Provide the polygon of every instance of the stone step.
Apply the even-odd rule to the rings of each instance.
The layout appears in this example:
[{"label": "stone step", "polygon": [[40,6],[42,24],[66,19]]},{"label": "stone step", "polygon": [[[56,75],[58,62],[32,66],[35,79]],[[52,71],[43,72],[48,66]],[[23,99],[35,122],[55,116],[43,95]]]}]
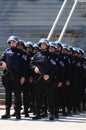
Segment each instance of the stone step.
[{"label": "stone step", "polygon": [[5,88],[4,87],[0,87],[0,95],[1,93],[4,94],[5,92]]},{"label": "stone step", "polygon": [[[22,0],[20,1],[17,0],[13,1],[12,2],[15,6],[17,2],[18,4],[18,6],[24,5],[28,5],[29,2],[29,5],[38,5],[38,3],[43,4],[49,4],[50,1],[50,4],[54,4],[52,3],[57,4],[55,3],[59,4],[62,4],[64,2],[61,0],[52,0],[54,1],[50,0],[39,0],[41,1],[33,0],[35,1],[31,0],[33,1],[24,0],[26,1]],[[0,4],[1,4],[4,5],[2,4],[8,5],[12,3],[10,2],[12,1],[1,0],[3,1],[0,0]],[[69,4],[74,2],[71,1],[67,3],[69,3]]]},{"label": "stone step", "polygon": [[[5,92],[0,92],[0,99],[5,99]],[[14,100],[14,93],[12,93],[12,97]],[[22,92],[21,94],[21,98],[23,96]]]},{"label": "stone step", "polygon": [[[39,14],[44,13],[48,14],[46,13],[50,14],[51,13],[58,13],[60,9],[60,6],[54,5],[53,4],[53,8],[51,7],[45,8],[45,4],[43,7],[44,8],[42,8],[38,6],[35,8],[35,6],[30,8],[28,7],[27,9],[25,5],[25,8],[19,8],[11,9],[7,9],[6,11],[2,11],[4,10],[0,8],[1,17],[2,15],[3,17],[5,12],[7,11],[7,13],[5,15],[8,16],[13,15],[11,14],[15,15],[20,13],[21,14],[26,13],[24,14],[29,14],[33,13],[31,14],[35,13],[38,14],[39,12]],[[84,11],[82,10],[86,10],[86,6],[85,8],[86,4],[82,5],[84,4],[80,5],[77,5],[74,11],[75,13],[82,12]],[[67,6],[67,7],[63,9],[65,10],[61,13],[66,13],[64,12],[68,13],[66,12],[70,13],[67,11],[70,11],[72,7],[72,4],[71,6]],[[40,9],[40,12],[39,11]]]},{"label": "stone step", "polygon": [[[15,20],[17,18],[21,18],[19,19],[23,18],[28,19],[32,19],[37,18],[37,19],[41,18],[45,18],[45,21],[47,17],[53,19],[55,19],[57,15],[56,11],[55,13],[51,12],[52,13],[35,13],[37,14],[33,13],[32,15],[29,13],[18,13],[15,15],[11,14],[13,15],[9,14],[9,19],[14,19]],[[85,18],[86,16],[86,14],[82,12],[77,12],[79,13],[74,13],[72,16],[75,18]],[[69,13],[64,12],[62,15],[61,19],[68,16]],[[0,15],[0,20],[3,20],[1,21],[0,22],[0,23],[6,19],[3,17],[3,14]],[[52,17],[51,18],[51,16],[52,16]]]},{"label": "stone step", "polygon": [[5,99],[0,99],[0,105],[4,105],[5,103]]},{"label": "stone step", "polygon": [[[9,24],[13,26],[14,26],[18,25],[16,26],[20,25],[18,26],[23,25],[21,26],[26,25],[26,26],[31,25],[42,25],[40,26],[46,25],[44,26],[48,25],[51,25],[52,27],[53,21],[45,21],[47,20],[43,21],[42,20],[38,21],[33,21],[35,20],[31,21],[30,20],[28,21],[29,20],[25,21],[26,20],[20,21],[21,20],[17,21],[9,21]],[[72,26],[75,25],[73,26],[78,25],[85,26],[85,24],[86,26],[85,21],[78,21],[78,22],[77,24],[77,20],[75,21],[70,21],[70,25]],[[58,22],[59,25],[63,25],[63,22]],[[6,24],[5,20],[3,23],[4,24]]]},{"label": "stone step", "polygon": [[0,83],[0,92],[2,90],[3,92],[3,88],[4,88],[2,83]]},{"label": "stone step", "polygon": [[[4,4],[2,7],[1,5],[0,12],[2,13],[6,11],[9,13],[17,12],[24,12],[22,11],[26,12],[30,12],[29,13],[39,10],[40,10],[40,12],[44,11],[48,10],[46,11],[51,10],[52,11],[60,9],[62,4],[54,4],[56,3],[53,4],[49,2],[47,3],[49,4],[43,3],[45,4],[38,3],[36,6],[36,4],[34,5],[30,4],[32,5],[28,4],[25,5],[21,4],[21,6],[18,6],[18,2],[16,6],[12,4],[13,5],[7,4],[9,5],[5,4],[7,5]],[[86,3],[79,3],[81,4],[78,3],[75,10],[77,10],[82,9],[80,10],[86,9],[85,6]],[[64,9],[64,10],[68,11],[67,10],[72,8],[73,4],[69,3],[71,4],[66,4],[65,8]],[[3,9],[4,7],[4,11]],[[82,7],[84,8],[81,8]],[[11,12],[10,11],[11,9]]]},{"label": "stone step", "polygon": [[[46,8],[46,9],[43,8],[42,10],[41,8],[33,9],[32,8],[27,10],[27,9],[24,9],[24,8],[23,9],[15,9],[15,10],[12,10],[12,12],[9,11],[7,13],[6,16],[15,16],[17,15],[19,16],[24,14],[24,15],[29,15],[32,14],[33,16],[34,14],[39,14],[40,15],[40,14],[45,14],[48,15],[48,14],[57,14],[59,11],[60,8],[55,8],[53,9],[53,8],[48,8],[48,9]],[[83,13],[83,10],[86,10],[86,8],[81,6],[81,7],[78,7],[74,10],[75,14],[78,14],[80,12],[80,13]],[[63,14],[69,13],[68,11],[70,11],[71,10],[71,8],[65,8]],[[1,16],[4,16],[4,14],[5,12],[1,12],[1,9],[0,12],[1,12]],[[55,5],[54,5],[55,6]],[[82,7],[82,8],[81,7]]]},{"label": "stone step", "polygon": [[[21,26],[20,24],[18,27],[18,25],[11,27],[13,26],[9,26],[7,29],[7,26],[3,25],[2,27],[0,24],[0,30],[3,30],[4,33],[4,31],[8,33],[10,29],[8,29],[12,27],[13,31],[13,33],[16,33],[18,31],[19,32],[20,30],[20,33],[23,29],[23,32],[27,32],[28,34],[28,31],[32,31],[33,32],[37,30],[38,31],[43,31],[41,30],[45,31],[43,30],[47,31],[45,30],[50,30],[52,26],[50,25],[41,25],[43,26],[39,25],[31,25],[33,26],[29,25],[27,26],[25,25]],[[72,26],[71,28],[71,25],[69,29],[72,30],[76,30],[77,32],[77,30],[81,32],[83,32],[86,28],[84,28],[84,26],[79,27],[81,26],[79,25],[75,25],[77,26]],[[55,30],[61,30],[63,27],[63,25],[58,25],[58,23]]]},{"label": "stone step", "polygon": [[[56,15],[54,15],[54,17],[51,13],[49,17],[49,14],[47,17],[46,15],[44,16],[41,15],[41,16],[30,17],[32,16],[28,17],[24,16],[24,15],[12,17],[9,17],[10,22],[9,23],[13,22],[12,23],[14,22],[12,21],[17,22],[15,21],[21,22],[28,21],[29,23],[34,21],[34,24],[37,20],[37,22],[46,21],[44,22],[49,21],[54,21],[56,17]],[[71,19],[73,20],[71,21],[72,23],[76,21],[81,21],[79,22],[83,23],[81,22],[86,20],[86,17],[81,17],[79,16],[77,17],[73,15]],[[61,17],[59,21],[63,21],[63,24],[65,22],[68,16],[67,14],[66,16],[64,15],[65,16]],[[0,23],[2,23],[3,24],[4,20],[3,18],[3,21],[1,17],[0,20],[1,20]],[[51,14],[52,16],[51,18]],[[78,26],[78,23],[77,24]],[[3,26],[4,26],[5,25],[3,25]]]},{"label": "stone step", "polygon": [[0,99],[5,99],[5,93],[1,93],[0,91]]}]

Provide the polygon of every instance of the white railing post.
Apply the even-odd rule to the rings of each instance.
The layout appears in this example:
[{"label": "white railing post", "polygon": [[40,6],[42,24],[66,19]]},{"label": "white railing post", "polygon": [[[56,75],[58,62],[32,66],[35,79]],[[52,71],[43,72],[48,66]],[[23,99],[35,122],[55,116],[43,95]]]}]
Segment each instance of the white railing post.
[{"label": "white railing post", "polygon": [[68,17],[66,22],[64,26],[62,31],[58,40],[60,42],[61,41],[66,30],[68,24],[72,15],[75,8],[78,2],[78,0],[75,0],[75,1],[71,10]]},{"label": "white railing post", "polygon": [[57,23],[61,15],[64,8],[66,4],[67,0],[64,0],[64,1],[58,14],[52,27],[47,38],[47,40],[50,40],[55,29]]}]

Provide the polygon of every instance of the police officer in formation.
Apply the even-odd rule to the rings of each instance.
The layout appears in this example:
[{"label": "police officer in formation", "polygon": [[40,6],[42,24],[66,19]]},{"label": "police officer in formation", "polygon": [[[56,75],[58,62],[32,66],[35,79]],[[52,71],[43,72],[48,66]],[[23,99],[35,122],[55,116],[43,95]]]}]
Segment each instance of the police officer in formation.
[{"label": "police officer in formation", "polygon": [[[0,61],[1,59],[4,74],[2,78],[2,81],[5,88],[5,92],[6,96],[5,99],[6,111],[5,115],[2,116],[3,119],[8,118],[10,118],[10,109],[12,102],[12,90],[14,93],[14,99],[15,113],[16,119],[21,119],[21,105],[24,105],[24,111],[25,117],[30,117],[29,112],[32,112],[34,115],[33,120],[42,119],[40,118],[44,117],[48,116],[49,120],[54,120],[54,118],[58,118],[59,117],[59,113],[61,112],[63,116],[68,116],[67,115],[82,111],[82,110],[86,111],[86,92],[85,94],[86,86],[86,59],[83,55],[84,51],[80,48],[73,47],[66,44],[62,44],[61,42],[55,41],[50,41],[50,42],[45,38],[40,39],[38,43],[34,43],[31,41],[23,42],[25,41],[21,40],[16,36],[10,36],[7,41],[7,42],[10,46],[10,48],[6,50],[5,51],[1,57]],[[23,102],[22,104],[21,97],[21,92],[23,92]]]},{"label": "police officer in formation", "polygon": [[27,71],[27,57],[26,53],[22,50],[18,48],[17,49],[17,45],[19,41],[18,37],[14,36],[10,36],[7,41],[7,42],[10,46],[11,47],[6,50],[5,51],[1,57],[2,65],[3,70],[4,74],[3,79],[2,77],[4,88],[5,86],[5,99],[6,111],[5,115],[2,116],[2,119],[9,118],[10,118],[10,110],[12,102],[12,90],[14,93],[15,102],[14,100],[16,115],[16,119],[20,119],[21,117],[20,113],[21,107],[21,85],[23,85],[26,79]]},{"label": "police officer in formation", "polygon": [[38,44],[40,47],[40,51],[32,57],[31,62],[33,68],[35,73],[36,83],[35,95],[36,101],[36,116],[32,118],[35,119],[40,119],[41,117],[41,109],[42,101],[43,93],[46,97],[46,99],[48,103],[47,107],[48,105],[49,115],[49,119],[52,120],[53,120],[54,112],[53,92],[52,80],[50,60],[50,56],[48,51],[49,41],[48,43],[47,39],[43,39],[45,38],[41,39],[38,43]]}]

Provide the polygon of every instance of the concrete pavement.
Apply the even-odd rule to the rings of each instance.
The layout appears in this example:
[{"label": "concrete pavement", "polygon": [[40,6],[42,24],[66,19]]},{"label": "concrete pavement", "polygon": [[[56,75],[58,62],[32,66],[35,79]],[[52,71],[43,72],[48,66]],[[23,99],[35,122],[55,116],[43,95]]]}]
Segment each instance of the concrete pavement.
[{"label": "concrete pavement", "polygon": [[[1,119],[1,114],[2,116],[5,112],[5,106],[3,105],[1,106],[0,107],[0,130],[86,130],[86,112],[78,113],[77,115],[67,116],[68,117],[61,116],[57,119],[56,119],[53,121],[49,121],[48,118],[41,118],[43,119],[33,121],[32,118],[31,118],[33,115],[30,114],[30,116],[32,116],[28,118],[24,117],[24,116],[23,114],[21,120],[16,120],[15,117],[12,117],[8,119]],[[11,108],[11,113],[13,113],[13,108]]]}]

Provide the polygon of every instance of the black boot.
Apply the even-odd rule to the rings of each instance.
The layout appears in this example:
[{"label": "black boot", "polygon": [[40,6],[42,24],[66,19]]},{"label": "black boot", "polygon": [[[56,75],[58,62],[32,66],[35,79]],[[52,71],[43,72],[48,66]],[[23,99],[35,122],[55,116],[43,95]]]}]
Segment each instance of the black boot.
[{"label": "black boot", "polygon": [[68,116],[67,112],[66,111],[64,106],[62,109],[62,115],[64,116]]},{"label": "black boot", "polygon": [[36,120],[41,119],[40,111],[38,111],[40,110],[36,111],[36,115],[31,119]]},{"label": "black boot", "polygon": [[21,109],[17,110],[16,111],[16,119],[21,119],[20,110]]},{"label": "black boot", "polygon": [[31,119],[36,120],[41,119],[40,111],[41,110],[36,108],[36,115]]},{"label": "black boot", "polygon": [[50,114],[49,116],[49,120],[54,120],[55,116],[54,118],[54,115]]},{"label": "black boot", "polygon": [[54,114],[55,118],[59,118],[58,112],[59,114],[59,108],[55,108],[54,110]]},{"label": "black boot", "polygon": [[25,117],[29,117],[28,110],[26,111],[25,109]]},{"label": "black boot", "polygon": [[28,111],[28,107],[26,106],[24,106],[24,111],[25,117],[29,117]]},{"label": "black boot", "polygon": [[41,119],[41,116],[39,115],[37,115],[31,119],[36,120]]},{"label": "black boot", "polygon": [[6,107],[6,112],[4,116],[3,114],[1,118],[4,119],[10,118],[10,108],[8,107]]},{"label": "black boot", "polygon": [[54,120],[55,118],[54,113],[54,109],[52,108],[50,109],[49,110],[49,120]]},{"label": "black boot", "polygon": [[76,114],[77,112],[76,107],[73,107],[73,113]]}]

